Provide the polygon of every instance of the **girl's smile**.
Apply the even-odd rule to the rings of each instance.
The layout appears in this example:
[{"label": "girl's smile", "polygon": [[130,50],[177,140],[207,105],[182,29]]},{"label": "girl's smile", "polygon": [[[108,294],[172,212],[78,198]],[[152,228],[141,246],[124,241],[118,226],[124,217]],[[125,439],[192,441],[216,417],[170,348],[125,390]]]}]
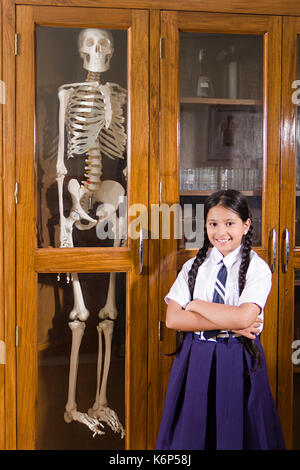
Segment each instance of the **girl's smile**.
[{"label": "girl's smile", "polygon": [[237,213],[222,206],[214,206],[209,211],[207,215],[206,228],[208,237],[212,245],[214,246],[225,256],[236,249],[241,244],[242,238],[247,232],[252,221],[249,219],[244,223]]}]

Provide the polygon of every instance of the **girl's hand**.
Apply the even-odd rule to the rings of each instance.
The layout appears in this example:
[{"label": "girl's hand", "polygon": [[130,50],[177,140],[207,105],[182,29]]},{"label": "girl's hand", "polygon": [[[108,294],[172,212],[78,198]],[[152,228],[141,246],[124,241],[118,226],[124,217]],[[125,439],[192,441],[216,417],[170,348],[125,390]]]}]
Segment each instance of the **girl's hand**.
[{"label": "girl's hand", "polygon": [[260,327],[263,322],[258,316],[255,321],[249,328],[238,330],[232,330],[233,332],[241,335],[249,339],[255,339],[257,334],[260,332]]}]

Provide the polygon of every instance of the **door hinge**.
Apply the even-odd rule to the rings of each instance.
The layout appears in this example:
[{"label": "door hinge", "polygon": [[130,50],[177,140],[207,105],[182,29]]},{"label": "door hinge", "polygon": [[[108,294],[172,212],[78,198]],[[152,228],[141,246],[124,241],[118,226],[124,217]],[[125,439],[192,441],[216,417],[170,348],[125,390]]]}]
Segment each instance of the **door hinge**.
[{"label": "door hinge", "polygon": [[161,37],[160,40],[160,59],[163,59],[164,57],[164,38]]},{"label": "door hinge", "polygon": [[15,33],[15,55],[18,55],[19,49],[19,33]]},{"label": "door hinge", "polygon": [[19,183],[17,182],[15,182],[15,188],[14,193],[15,203],[17,206],[18,202],[19,186]]},{"label": "door hinge", "polygon": [[19,329],[18,325],[16,325],[15,330],[15,346],[18,347],[19,345]]}]

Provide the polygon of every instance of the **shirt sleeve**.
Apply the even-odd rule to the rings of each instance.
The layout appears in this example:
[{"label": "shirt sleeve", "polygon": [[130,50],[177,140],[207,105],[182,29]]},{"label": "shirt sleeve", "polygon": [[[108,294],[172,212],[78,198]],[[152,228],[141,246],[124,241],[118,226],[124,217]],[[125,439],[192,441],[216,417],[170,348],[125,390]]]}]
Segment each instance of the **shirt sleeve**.
[{"label": "shirt sleeve", "polygon": [[195,258],[189,260],[184,264],[175,281],[170,290],[164,299],[167,304],[169,300],[173,300],[177,302],[183,309],[190,302],[191,298],[189,289],[188,284],[188,273],[190,269]]},{"label": "shirt sleeve", "polygon": [[244,289],[241,294],[238,305],[248,302],[254,303],[258,305],[263,310],[265,305],[272,286],[272,274],[270,269],[268,265],[265,261],[260,258],[254,262],[250,262],[248,270],[246,276],[246,281]]}]

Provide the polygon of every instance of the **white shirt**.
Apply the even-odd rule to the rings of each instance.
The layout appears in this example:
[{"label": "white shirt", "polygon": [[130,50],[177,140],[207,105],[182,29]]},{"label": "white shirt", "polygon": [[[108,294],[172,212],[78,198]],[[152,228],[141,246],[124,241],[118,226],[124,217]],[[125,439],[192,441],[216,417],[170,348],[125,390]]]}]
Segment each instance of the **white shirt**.
[{"label": "white shirt", "polygon": [[[239,247],[224,257],[215,246],[208,251],[206,258],[198,270],[194,289],[193,300],[197,299],[212,302],[215,284],[220,267],[219,263],[222,259],[227,269],[227,277],[225,289],[225,304],[235,306],[239,306],[244,303],[249,302],[257,304],[261,309],[260,318],[264,320],[264,307],[271,289],[272,281],[272,274],[268,265],[263,259],[259,257],[255,251],[251,250],[249,266],[246,275],[246,280],[245,287],[239,297],[238,275],[241,262],[241,244]],[[165,299],[166,303],[170,300],[175,300],[183,309],[191,300],[188,284],[188,273],[194,261],[195,257],[187,261],[183,266],[175,281]],[[205,340],[203,332],[199,332],[201,339]],[[215,337],[208,339],[208,341],[215,341]],[[260,328],[259,335],[263,328],[263,323]]]}]

